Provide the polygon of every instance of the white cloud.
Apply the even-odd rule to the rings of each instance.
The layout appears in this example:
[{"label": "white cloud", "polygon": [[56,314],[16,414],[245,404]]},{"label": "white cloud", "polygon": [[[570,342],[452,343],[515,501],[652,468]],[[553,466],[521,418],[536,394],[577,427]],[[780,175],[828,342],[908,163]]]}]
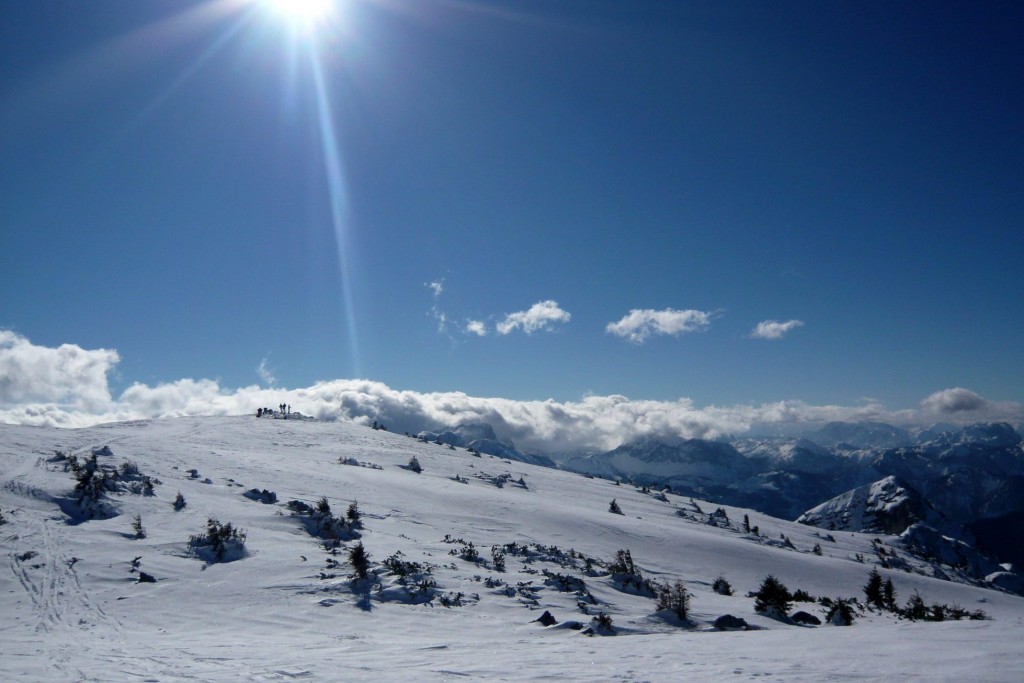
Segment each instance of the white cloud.
[{"label": "white cloud", "polygon": [[989,406],[989,402],[974,392],[964,388],[958,387],[940,391],[932,394],[922,401],[922,406],[925,410],[942,415],[977,411]]},{"label": "white cloud", "polygon": [[437,329],[439,333],[447,333],[447,325],[448,321],[447,316],[443,311],[439,311],[436,307],[431,309],[431,314],[437,322],[438,325]]},{"label": "white cloud", "polygon": [[776,340],[781,338],[787,333],[793,329],[805,325],[803,321],[794,319],[783,322],[771,320],[763,321],[758,324],[751,333],[752,338],[771,340]]},{"label": "white cloud", "polygon": [[677,336],[681,334],[705,331],[710,325],[712,313],[698,310],[677,310],[669,308],[663,310],[643,309],[633,309],[618,322],[608,323],[605,332],[626,338],[635,343],[640,344],[653,334]]},{"label": "white cloud", "polygon": [[58,349],[34,345],[26,338],[8,330],[0,330],[0,405],[34,402],[52,403],[71,406],[91,411],[104,408],[111,400],[106,377],[119,361],[118,352],[106,349],[86,350],[74,344],[63,344]]},{"label": "white cloud", "polygon": [[[88,351],[69,344],[56,349],[36,346],[18,335],[0,332],[0,423],[78,427],[113,421],[182,416],[223,416],[255,413],[257,408],[288,402],[295,410],[320,419],[350,419],[368,424],[377,419],[398,432],[453,427],[466,422],[489,422],[500,437],[513,440],[520,449],[554,453],[580,449],[609,449],[642,436],[706,438],[743,434],[755,429],[784,430],[796,426],[816,426],[829,421],[883,421],[902,425],[929,424],[939,412],[945,421],[1003,420],[1019,424],[1024,418],[1024,406],[1017,403],[995,403],[963,388],[947,389],[924,399],[921,410],[890,411],[874,400],[856,406],[810,405],[800,401],[784,401],[755,405],[697,407],[689,398],[666,401],[629,399],[623,396],[587,396],[578,401],[524,401],[469,396],[460,392],[426,393],[396,390],[382,383],[365,380],[335,380],[297,389],[265,388],[255,385],[229,390],[212,380],[185,379],[157,385],[133,384],[115,400],[111,400],[106,376],[118,359],[113,350]],[[61,363],[62,353],[75,362]]]},{"label": "white cloud", "polygon": [[272,387],[276,385],[277,381],[272,371],[269,367],[267,360],[267,358],[263,358],[260,363],[257,369],[257,373],[266,386]]},{"label": "white cloud", "polygon": [[487,326],[483,321],[475,320],[468,320],[465,327],[465,332],[479,336],[487,336]]},{"label": "white cloud", "polygon": [[424,283],[426,287],[432,290],[435,299],[439,297],[443,293],[444,289],[444,278],[427,283]]},{"label": "white cloud", "polygon": [[571,318],[571,314],[560,308],[555,300],[546,300],[535,304],[528,310],[508,314],[505,319],[497,324],[496,329],[501,335],[506,335],[520,327],[527,335],[539,330],[550,330],[553,323],[567,323]]}]

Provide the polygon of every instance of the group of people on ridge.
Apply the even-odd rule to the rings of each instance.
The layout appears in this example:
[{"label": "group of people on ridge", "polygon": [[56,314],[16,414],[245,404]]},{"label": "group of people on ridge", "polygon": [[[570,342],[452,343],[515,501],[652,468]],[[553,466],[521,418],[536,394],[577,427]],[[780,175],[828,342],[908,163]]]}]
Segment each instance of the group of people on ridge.
[{"label": "group of people on ridge", "polygon": [[291,405],[283,403],[278,405],[277,410],[269,408],[259,408],[258,407],[256,417],[270,416],[280,416],[286,419],[291,413]]}]

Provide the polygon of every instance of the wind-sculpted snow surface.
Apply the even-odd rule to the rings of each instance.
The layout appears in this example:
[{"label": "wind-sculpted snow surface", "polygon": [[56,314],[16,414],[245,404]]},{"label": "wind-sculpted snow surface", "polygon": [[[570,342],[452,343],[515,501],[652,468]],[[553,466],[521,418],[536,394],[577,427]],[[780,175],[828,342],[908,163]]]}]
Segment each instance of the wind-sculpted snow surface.
[{"label": "wind-sculpted snow surface", "polygon": [[[1024,600],[960,576],[950,567],[916,558],[900,543],[929,540],[820,530],[737,508],[467,451],[350,423],[217,417],[168,419],[68,429],[0,426],[0,541],[6,569],[0,575],[0,680],[206,681],[315,680],[331,681],[558,680],[827,680],[838,675],[859,679],[1022,681],[1024,664],[1018,633],[1024,624]],[[989,620],[915,624],[878,611],[860,609],[851,628],[795,626],[757,613],[748,595],[770,574],[811,596],[857,598],[872,567],[893,580],[901,602],[918,592],[925,601],[985,611]],[[82,459],[108,445],[111,462],[129,461],[156,482],[151,496],[113,488],[105,493],[112,516],[72,520],[60,508],[77,484],[54,450]],[[244,530],[244,550],[229,562],[197,561],[189,540],[214,528]],[[659,610],[654,594],[680,580],[690,597],[686,622]],[[649,590],[627,590],[612,568],[625,552]],[[309,509],[358,534],[323,533]],[[726,613],[746,622],[749,630],[720,631],[713,624]],[[826,606],[802,602],[795,608],[825,620]],[[729,579],[732,596],[711,590],[718,577]],[[132,533],[133,519],[145,520],[145,537]],[[413,458],[422,465],[419,474],[406,468]],[[608,514],[613,498],[623,514]]]}]

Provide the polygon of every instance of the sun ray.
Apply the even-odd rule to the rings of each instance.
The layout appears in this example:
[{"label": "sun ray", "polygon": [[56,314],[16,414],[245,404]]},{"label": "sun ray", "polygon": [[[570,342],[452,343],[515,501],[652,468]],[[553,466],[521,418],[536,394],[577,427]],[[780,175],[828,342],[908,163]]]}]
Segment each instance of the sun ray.
[{"label": "sun ray", "polygon": [[343,161],[334,125],[334,120],[324,75],[316,49],[310,49],[309,53],[314,82],[323,161],[328,188],[334,234],[338,260],[353,373],[357,378],[362,375],[356,319],[353,299],[349,236],[350,219],[347,184],[345,179]]}]

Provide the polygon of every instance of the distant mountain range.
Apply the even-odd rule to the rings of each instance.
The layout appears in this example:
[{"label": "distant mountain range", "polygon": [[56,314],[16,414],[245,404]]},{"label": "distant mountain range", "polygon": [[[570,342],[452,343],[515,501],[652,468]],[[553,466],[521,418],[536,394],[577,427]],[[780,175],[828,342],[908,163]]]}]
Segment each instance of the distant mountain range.
[{"label": "distant mountain range", "polygon": [[573,471],[650,486],[669,486],[674,490],[721,503],[756,509],[771,515],[827,528],[900,534],[920,523],[946,536],[977,546],[978,550],[999,561],[1024,565],[1024,447],[1021,435],[1007,423],[988,423],[957,427],[942,424],[916,433],[880,422],[836,423],[801,438],[712,441],[694,439],[673,441],[644,438],[603,453],[567,458],[560,466]]}]

